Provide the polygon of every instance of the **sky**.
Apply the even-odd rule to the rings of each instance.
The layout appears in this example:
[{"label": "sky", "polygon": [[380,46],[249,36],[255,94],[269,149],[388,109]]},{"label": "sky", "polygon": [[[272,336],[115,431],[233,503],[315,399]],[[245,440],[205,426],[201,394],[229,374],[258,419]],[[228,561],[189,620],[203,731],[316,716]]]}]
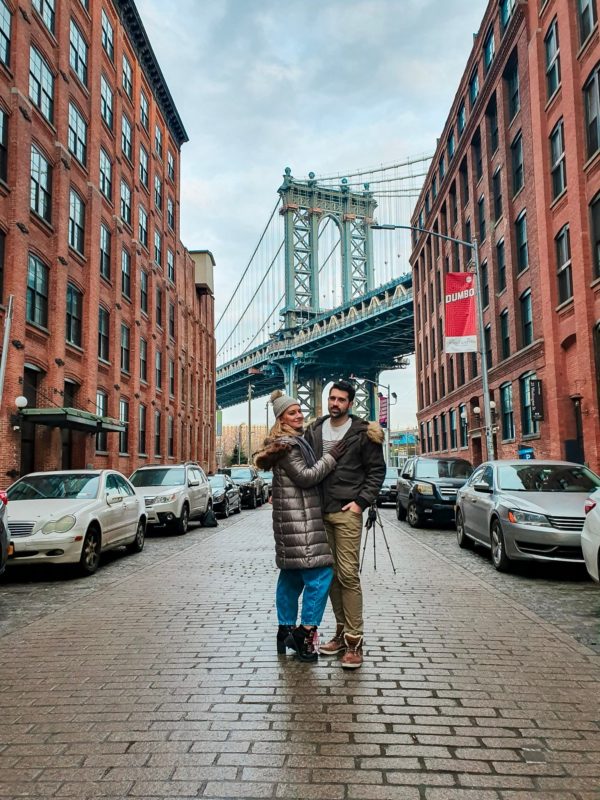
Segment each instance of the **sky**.
[{"label": "sky", "polygon": [[[188,249],[210,249],[215,257],[215,299],[217,316],[226,304],[272,210],[284,168],[289,165],[295,175],[351,172],[363,167],[400,162],[413,155],[434,152],[488,0],[306,0],[302,3],[274,0],[137,0],[137,6],[190,140],[181,150],[181,239]],[[380,381],[399,395],[391,414],[392,428],[415,425],[416,401],[415,371],[413,362],[408,369],[381,373]],[[245,405],[224,410],[223,424],[239,424],[247,418]],[[265,397],[254,402],[253,419],[264,420]]]}]

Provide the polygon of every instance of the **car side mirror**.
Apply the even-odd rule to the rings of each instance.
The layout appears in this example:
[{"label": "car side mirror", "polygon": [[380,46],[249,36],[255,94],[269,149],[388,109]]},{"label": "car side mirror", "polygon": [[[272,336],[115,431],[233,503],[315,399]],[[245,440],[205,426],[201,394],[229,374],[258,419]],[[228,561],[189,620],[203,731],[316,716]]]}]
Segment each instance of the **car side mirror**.
[{"label": "car side mirror", "polygon": [[473,485],[473,489],[478,492],[482,493],[491,494],[493,493],[493,488],[488,485],[489,484],[483,483],[477,483]]},{"label": "car side mirror", "polygon": [[405,473],[407,472],[403,473],[402,473],[401,477],[404,479],[409,479],[410,477],[409,473]]},{"label": "car side mirror", "polygon": [[119,494],[107,493],[106,497],[106,501],[109,506],[115,505],[123,501],[123,497]]},{"label": "car side mirror", "polygon": [[192,487],[199,486],[199,481],[195,480],[189,480],[188,483],[188,487]]}]

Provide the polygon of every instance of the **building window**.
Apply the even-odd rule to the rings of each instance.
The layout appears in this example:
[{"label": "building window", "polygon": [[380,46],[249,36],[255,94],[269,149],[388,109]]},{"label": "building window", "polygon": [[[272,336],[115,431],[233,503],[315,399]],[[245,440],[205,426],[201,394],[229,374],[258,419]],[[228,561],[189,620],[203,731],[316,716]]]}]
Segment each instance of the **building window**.
[{"label": "building window", "polygon": [[52,179],[52,168],[50,164],[38,149],[32,144],[31,151],[31,186],[30,205],[31,209],[43,219],[49,222],[51,221]]},{"label": "building window", "polygon": [[459,140],[464,131],[466,124],[466,110],[464,101],[461,101],[458,109],[457,116],[457,128]]},{"label": "building window", "polygon": [[174,157],[171,151],[169,149],[167,156],[167,173],[168,177],[171,181],[175,181],[175,162]]},{"label": "building window", "polygon": [[445,161],[443,153],[439,160],[438,169],[440,186],[442,182],[445,175]]},{"label": "building window", "polygon": [[[466,382],[465,377],[465,353],[460,353],[457,357],[458,383],[459,386],[462,386]],[[454,388],[454,385],[451,387]]]},{"label": "building window", "polygon": [[124,399],[120,399],[119,406],[119,420],[124,426],[124,430],[119,432],[119,454],[128,454],[128,434],[129,412],[129,403]]},{"label": "building window", "polygon": [[100,229],[100,275],[110,281],[111,267],[110,269],[111,257],[111,240],[112,236],[110,231],[102,222]]},{"label": "building window", "polygon": [[600,66],[598,66],[586,83],[584,90],[585,107],[588,157],[591,157],[600,148]]},{"label": "building window", "polygon": [[509,324],[508,309],[504,309],[500,315],[500,324],[501,346],[502,359],[507,359],[510,355],[510,335]]},{"label": "building window", "polygon": [[139,208],[139,230],[138,234],[139,240],[142,245],[147,248],[148,246],[148,222],[147,213],[141,205]]},{"label": "building window", "polygon": [[108,82],[102,74],[101,79],[101,114],[102,118],[110,130],[112,131],[113,127],[113,92]]},{"label": "building window", "polygon": [[594,278],[600,277],[600,194],[593,201],[590,206],[591,230],[591,235],[593,251],[592,255],[593,263]]},{"label": "building window", "polygon": [[123,372],[129,373],[130,369],[130,329],[126,324],[122,323],[121,326],[120,355],[120,367]]},{"label": "building window", "polygon": [[69,150],[82,165],[86,166],[87,152],[87,123],[77,108],[73,103],[69,103],[68,145]]},{"label": "building window", "polygon": [[147,451],[147,409],[145,405],[141,404],[140,403],[138,411],[138,451],[140,455],[145,455]]},{"label": "building window", "polygon": [[27,294],[26,303],[26,317],[27,321],[46,328],[48,324],[48,297],[49,271],[47,266],[38,258],[30,253],[28,261]]},{"label": "building window", "polygon": [[499,145],[499,140],[498,117],[496,96],[495,92],[488,106],[487,112],[487,116],[489,136],[490,154],[495,153]]},{"label": "building window", "polygon": [[499,7],[499,15],[502,35],[505,32],[515,7],[516,0],[500,0]]},{"label": "building window", "polygon": [[435,200],[437,196],[438,193],[437,188],[437,179],[435,175],[432,178],[431,188],[432,196],[433,200]]},{"label": "building window", "polygon": [[0,304],[3,300],[4,277],[5,257],[5,246],[6,234],[0,229]]},{"label": "building window", "polygon": [[163,321],[162,317],[163,303],[163,292],[161,288],[157,286],[156,293],[156,324],[160,327],[162,327]]},{"label": "building window", "polygon": [[88,69],[88,46],[81,32],[75,22],[71,18],[70,23],[70,65],[77,76],[82,83],[87,87]]},{"label": "building window", "polygon": [[167,453],[168,457],[173,458],[174,454],[174,421],[172,416],[168,416],[167,433]]},{"label": "building window", "polygon": [[478,130],[473,138],[471,145],[472,146],[473,168],[477,182],[483,175],[483,166],[482,151],[481,136],[479,130]]},{"label": "building window", "polygon": [[478,366],[477,353],[472,351],[471,356],[471,379],[477,377],[478,373]]},{"label": "building window", "polygon": [[459,170],[459,175],[461,191],[462,203],[463,208],[468,204],[469,200],[469,187],[468,170],[466,157],[461,164]]},{"label": "building window", "polygon": [[458,409],[458,413],[460,428],[460,447],[468,447],[468,419],[466,406],[465,404],[461,404]]},{"label": "building window", "polygon": [[523,348],[529,345],[533,342],[533,326],[532,303],[531,290],[528,290],[519,297],[521,326],[521,344]]},{"label": "building window", "polygon": [[[96,398],[96,415],[102,418],[108,416],[108,395],[102,391],[97,391]],[[96,451],[103,452],[107,451],[107,431],[102,431],[96,434]]]},{"label": "building window", "polygon": [[167,223],[170,229],[174,230],[174,203],[173,199],[169,197],[167,200]]},{"label": "building window", "polygon": [[8,115],[4,109],[0,106],[0,180],[6,182],[8,177]]},{"label": "building window", "polygon": [[154,183],[154,197],[155,205],[158,210],[162,211],[162,202],[163,204],[162,195],[162,182],[159,176],[155,174]]},{"label": "building window", "polygon": [[84,249],[85,227],[85,208],[84,203],[78,193],[71,189],[70,191],[69,214],[69,246],[79,253],[83,255]]},{"label": "building window", "polygon": [[155,139],[154,141],[156,154],[162,159],[163,155],[163,141],[162,132],[161,128],[157,125],[155,125]]},{"label": "building window", "polygon": [[55,17],[54,0],[33,0],[32,4],[33,8],[37,11],[42,20],[50,32],[54,33]]},{"label": "building window", "polygon": [[440,447],[439,432],[439,425],[437,415],[433,419],[433,436],[434,448],[433,448],[435,452],[439,451]]},{"label": "building window", "polygon": [[446,419],[446,415],[443,411],[440,416],[441,447],[442,451],[447,450],[448,444],[447,432]]},{"label": "building window", "polygon": [[147,97],[143,90],[141,90],[140,95],[140,120],[142,125],[147,132],[149,129],[149,102]]},{"label": "building window", "polygon": [[506,85],[508,101],[508,109],[509,123],[516,115],[520,108],[520,91],[519,84],[518,61],[515,54],[509,60],[504,75]]},{"label": "building window", "polygon": [[550,98],[557,91],[561,81],[560,68],[560,59],[558,29],[557,20],[554,18],[544,40],[546,59],[546,79],[547,97]]},{"label": "building window", "polygon": [[141,309],[144,313],[148,314],[148,273],[142,269],[140,273],[140,303]]},{"label": "building window", "polygon": [[10,57],[11,23],[11,14],[7,5],[4,0],[0,0],[0,61],[9,67]]},{"label": "building window", "polygon": [[154,236],[154,259],[157,265],[162,267],[162,237],[159,231],[155,229]]},{"label": "building window", "polygon": [[481,280],[482,302],[482,307],[485,308],[489,305],[489,281],[488,264],[487,260],[482,263],[480,269]]},{"label": "building window", "polygon": [[171,397],[175,397],[175,365],[173,360],[169,358],[169,392]]},{"label": "building window", "polygon": [[517,194],[520,191],[524,184],[524,174],[523,151],[522,135],[519,133],[511,145],[511,156],[513,187],[513,196]]},{"label": "building window", "polygon": [[594,27],[597,19],[596,0],[577,0],[577,6],[580,37],[580,43],[582,44],[586,41]]},{"label": "building window", "polygon": [[536,379],[535,373],[530,373],[523,376],[519,379],[520,388],[521,404],[522,435],[525,436],[537,434],[539,431],[539,422],[533,418],[533,410],[531,396],[531,381]]},{"label": "building window", "polygon": [[139,170],[140,180],[143,185],[148,189],[148,154],[144,147],[140,145],[139,160]]},{"label": "building window", "polygon": [[469,83],[469,94],[470,106],[472,110],[479,94],[479,79],[477,67],[472,74]]},{"label": "building window", "polygon": [[154,416],[154,452],[157,457],[161,455],[161,411],[155,411]]},{"label": "building window", "polygon": [[478,202],[478,218],[479,240],[481,243],[485,240],[487,232],[486,229],[485,201],[484,196],[481,196]]},{"label": "building window", "polygon": [[484,59],[484,74],[487,74],[493,61],[495,53],[495,46],[494,31],[492,26],[488,32],[484,41],[483,51]]},{"label": "building window", "polygon": [[126,158],[131,162],[132,160],[132,131],[131,124],[126,116],[122,115],[121,138],[121,142],[122,150]]},{"label": "building window", "polygon": [[108,310],[100,305],[99,312],[98,337],[98,357],[105,361],[109,361],[109,332],[110,316]]},{"label": "building window", "polygon": [[572,273],[570,245],[569,225],[565,225],[559,232],[555,238],[556,248],[557,266],[558,288],[559,304],[570,300],[573,296]]},{"label": "building window", "polygon": [[100,150],[100,174],[99,187],[102,194],[110,201],[112,200],[112,164],[109,157],[102,147]]},{"label": "building window", "polygon": [[506,288],[506,272],[505,251],[504,240],[500,240],[496,246],[496,253],[497,275],[498,276],[497,283],[499,292]]},{"label": "building window", "polygon": [[147,342],[144,338],[140,338],[140,380],[146,382],[147,380]]},{"label": "building window", "polygon": [[102,9],[101,20],[101,36],[102,46],[112,63],[114,60],[114,33],[112,25],[104,9]]},{"label": "building window", "polygon": [[157,389],[162,389],[162,352],[158,349],[155,354],[155,381]]},{"label": "building window", "polygon": [[122,87],[129,98],[132,99],[133,93],[133,73],[131,64],[125,54],[123,54],[122,61]]},{"label": "building window", "polygon": [[175,274],[174,255],[173,250],[167,249],[167,276],[170,281],[173,282],[175,281]]},{"label": "building window", "polygon": [[488,369],[493,366],[492,337],[491,336],[491,325],[489,324],[484,327],[484,342],[487,364]]},{"label": "building window", "polygon": [[500,386],[502,438],[503,441],[511,440],[515,438],[513,405],[512,387],[512,383],[506,383]]},{"label": "building window", "polygon": [[550,136],[551,173],[552,175],[552,189],[553,199],[555,199],[566,189],[566,170],[563,120],[561,119],[554,128]]},{"label": "building window", "polygon": [[37,49],[33,45],[30,49],[29,96],[34,105],[40,110],[42,114],[49,122],[53,123],[53,111],[54,77],[48,65]]},{"label": "building window", "polygon": [[528,251],[527,228],[526,212],[522,212],[517,219],[515,223],[515,235],[517,258],[517,274],[519,274],[528,267]]},{"label": "building window", "polygon": [[131,296],[131,256],[128,250],[124,248],[122,249],[121,268],[121,291],[124,296],[129,299]]},{"label": "building window", "polygon": [[453,450],[457,449],[457,413],[456,409],[451,408],[449,411],[450,442],[450,449]]},{"label": "building window", "polygon": [[132,218],[131,203],[131,190],[128,184],[123,180],[121,180],[120,203],[120,212],[122,220],[130,227]]},{"label": "building window", "polygon": [[503,209],[502,193],[501,170],[499,167],[495,172],[492,178],[493,203],[494,215],[494,222],[497,222],[502,217]]}]

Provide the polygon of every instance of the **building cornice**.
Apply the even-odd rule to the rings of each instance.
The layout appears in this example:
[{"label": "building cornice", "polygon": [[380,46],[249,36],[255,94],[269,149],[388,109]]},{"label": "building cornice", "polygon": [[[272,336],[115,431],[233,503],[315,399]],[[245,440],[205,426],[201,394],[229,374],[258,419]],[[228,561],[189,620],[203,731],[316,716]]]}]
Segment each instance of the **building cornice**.
[{"label": "building cornice", "polygon": [[151,86],[153,93],[164,116],[170,131],[178,147],[189,140],[188,136],[153,50],[139,13],[133,0],[113,0],[114,4],[146,77]]}]

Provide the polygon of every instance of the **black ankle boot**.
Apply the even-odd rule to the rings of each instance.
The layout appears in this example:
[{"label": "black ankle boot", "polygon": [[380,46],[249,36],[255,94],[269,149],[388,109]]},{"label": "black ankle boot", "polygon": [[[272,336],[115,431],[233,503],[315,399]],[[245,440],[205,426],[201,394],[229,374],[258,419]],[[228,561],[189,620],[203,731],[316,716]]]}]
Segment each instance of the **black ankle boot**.
[{"label": "black ankle boot", "polygon": [[286,651],[286,640],[288,636],[293,629],[294,626],[284,625],[279,625],[276,639],[277,649],[277,654],[284,654]]},{"label": "black ankle boot", "polygon": [[298,657],[301,661],[310,662],[318,661],[318,654],[315,649],[314,642],[317,630],[315,627],[307,629],[300,625],[291,631],[285,641],[286,645],[295,650]]}]

